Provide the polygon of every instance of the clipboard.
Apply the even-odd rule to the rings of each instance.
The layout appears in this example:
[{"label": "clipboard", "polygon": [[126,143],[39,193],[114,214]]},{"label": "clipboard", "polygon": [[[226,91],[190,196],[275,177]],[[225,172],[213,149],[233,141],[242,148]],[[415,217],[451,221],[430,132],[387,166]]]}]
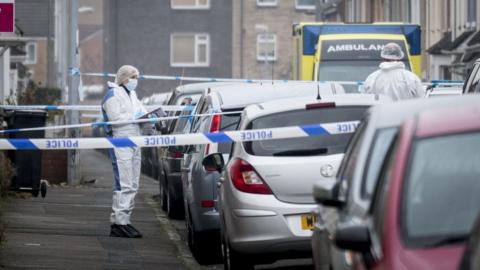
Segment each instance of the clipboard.
[{"label": "clipboard", "polygon": [[[157,108],[143,115],[139,118],[137,119],[145,119],[149,118],[150,115],[158,112],[162,112],[163,114],[163,111],[160,106],[159,108]],[[163,116],[162,114],[161,116]]]}]

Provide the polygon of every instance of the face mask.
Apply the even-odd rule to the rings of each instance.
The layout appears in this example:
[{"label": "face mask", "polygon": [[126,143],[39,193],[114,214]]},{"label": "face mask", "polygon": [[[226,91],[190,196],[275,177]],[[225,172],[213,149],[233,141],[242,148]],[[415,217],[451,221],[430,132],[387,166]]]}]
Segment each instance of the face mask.
[{"label": "face mask", "polygon": [[136,79],[129,79],[129,80],[125,85],[126,88],[130,91],[135,91],[136,88],[138,84],[138,80]]}]

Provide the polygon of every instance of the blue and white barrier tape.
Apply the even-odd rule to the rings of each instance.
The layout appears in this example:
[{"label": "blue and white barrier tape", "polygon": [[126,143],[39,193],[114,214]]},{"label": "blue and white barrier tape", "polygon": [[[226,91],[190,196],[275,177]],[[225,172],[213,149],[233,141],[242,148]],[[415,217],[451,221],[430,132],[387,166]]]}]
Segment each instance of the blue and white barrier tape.
[{"label": "blue and white barrier tape", "polygon": [[[312,81],[285,80],[279,80],[257,79],[244,79],[226,78],[204,77],[175,76],[157,75],[150,75],[140,74],[139,79],[166,80],[186,81],[207,82],[227,82],[250,83],[261,83],[284,82],[305,82],[312,83]],[[438,85],[458,86],[462,86],[464,82],[460,81],[434,80],[430,82],[424,82],[423,85],[427,86],[431,85],[440,86]],[[320,83],[335,83],[343,85],[351,85],[362,86],[364,83],[364,81],[317,81]],[[79,76],[86,76],[103,77],[107,78],[111,77],[113,78],[117,75],[110,73],[80,73]]]},{"label": "blue and white barrier tape", "polygon": [[218,115],[239,114],[243,111],[230,111],[226,112],[210,113],[205,114],[187,115],[180,116],[154,117],[150,118],[133,120],[123,121],[99,122],[87,123],[67,125],[53,126],[37,127],[16,129],[12,129],[0,130],[0,134],[13,133],[32,131],[50,130],[63,129],[68,129],[89,127],[94,128],[106,126],[117,125],[137,124],[146,123],[153,123],[166,120],[170,120],[182,118],[188,118],[209,116]]},{"label": "blue and white barrier tape", "polygon": [[[96,105],[0,105],[0,108],[7,110],[61,110],[82,111],[100,111],[102,106]],[[160,108],[164,111],[180,111],[184,110],[187,106],[171,105],[164,105],[158,106],[150,105],[144,107],[150,110]]]},{"label": "blue and white barrier tape", "polygon": [[83,113],[79,116],[82,118],[97,119],[99,119],[103,117],[101,114],[93,114],[87,113]]},{"label": "blue and white barrier tape", "polygon": [[276,128],[249,130],[220,132],[208,133],[200,133],[173,135],[149,136],[101,138],[68,138],[46,139],[0,139],[0,150],[51,150],[74,149],[100,149],[111,148],[134,147],[153,147],[202,144],[239,142],[250,141],[256,141],[291,138],[334,135],[339,134],[353,133],[356,129],[359,123],[358,121],[347,121],[348,122],[325,123],[327,124],[295,126]]}]

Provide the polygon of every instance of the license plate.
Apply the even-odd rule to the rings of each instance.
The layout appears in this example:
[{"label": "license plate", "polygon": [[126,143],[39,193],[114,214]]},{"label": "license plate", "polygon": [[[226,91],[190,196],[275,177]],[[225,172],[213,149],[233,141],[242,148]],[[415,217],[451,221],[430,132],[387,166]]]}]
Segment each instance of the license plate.
[{"label": "license plate", "polygon": [[311,214],[306,214],[301,216],[301,226],[302,230],[313,230],[314,226],[315,223],[317,219],[315,215]]}]

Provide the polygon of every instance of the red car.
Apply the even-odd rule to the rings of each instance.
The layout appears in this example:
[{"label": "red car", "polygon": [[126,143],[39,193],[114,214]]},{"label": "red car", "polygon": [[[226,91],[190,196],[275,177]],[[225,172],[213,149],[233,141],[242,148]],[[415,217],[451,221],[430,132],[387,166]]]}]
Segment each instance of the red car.
[{"label": "red car", "polygon": [[476,217],[480,211],[480,106],[468,107],[429,111],[408,119],[402,126],[384,162],[369,213],[364,221],[353,224],[338,224],[335,240],[337,247],[357,252],[354,260],[357,269],[386,269],[390,270],[421,269],[449,270],[458,268],[465,248],[465,243]]}]

